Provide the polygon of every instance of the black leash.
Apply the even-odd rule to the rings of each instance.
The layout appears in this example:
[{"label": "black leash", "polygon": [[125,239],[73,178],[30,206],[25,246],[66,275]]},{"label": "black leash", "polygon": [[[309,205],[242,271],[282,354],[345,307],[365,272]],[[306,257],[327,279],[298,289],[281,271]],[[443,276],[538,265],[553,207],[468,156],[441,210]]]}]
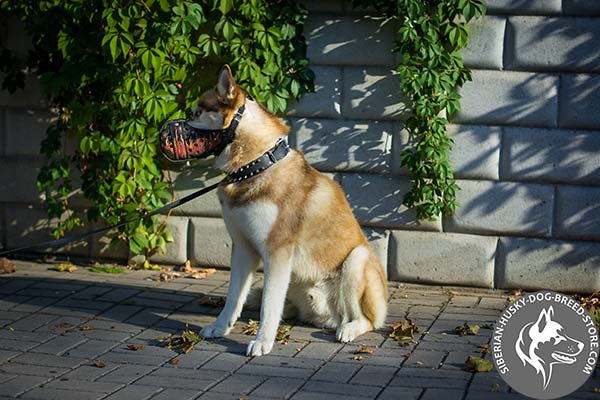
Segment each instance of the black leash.
[{"label": "black leash", "polygon": [[141,216],[110,226],[71,236],[62,238],[57,240],[53,240],[24,246],[7,250],[0,251],[0,256],[1,256],[29,249],[44,247],[57,247],[89,237],[93,236],[116,229],[137,221],[163,213],[193,200],[216,189],[223,180],[205,188],[203,188],[193,193],[175,201]]}]

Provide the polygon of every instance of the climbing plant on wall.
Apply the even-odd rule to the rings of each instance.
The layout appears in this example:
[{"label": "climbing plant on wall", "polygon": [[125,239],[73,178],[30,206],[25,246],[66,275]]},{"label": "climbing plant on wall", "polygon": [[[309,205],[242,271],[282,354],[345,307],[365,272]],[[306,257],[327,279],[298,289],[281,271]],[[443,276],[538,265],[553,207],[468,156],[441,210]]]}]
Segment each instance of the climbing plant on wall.
[{"label": "climbing plant on wall", "polygon": [[[49,218],[62,218],[54,233],[58,238],[82,222],[82,215],[73,209],[69,198],[74,186],[71,177],[79,175],[84,196],[92,201],[86,216],[93,221],[99,220],[112,224],[135,217],[160,206],[172,197],[158,167],[157,146],[158,129],[165,120],[187,117],[200,94],[214,84],[219,66],[226,62],[232,66],[236,80],[256,98],[274,112],[284,111],[288,102],[313,89],[314,75],[305,56],[306,44],[302,32],[306,9],[293,0],[247,0],[236,2],[232,0],[7,0],[0,3],[3,18],[11,16],[21,20],[32,39],[32,47],[25,61],[3,48],[0,68],[6,75],[2,87],[13,91],[23,85],[25,68],[40,76],[43,90],[57,114],[56,122],[50,126],[41,148],[47,160],[38,177],[38,188],[45,193]],[[159,248],[164,249],[171,235],[155,217],[124,227],[114,240],[125,240],[134,254],[148,254]],[[69,152],[64,145],[64,135],[69,135],[77,144],[77,149]]]},{"label": "climbing plant on wall", "polygon": [[447,117],[460,109],[460,97],[456,90],[471,79],[471,70],[464,65],[460,52],[467,45],[469,34],[469,21],[485,14],[485,0],[355,0],[355,6],[375,7],[385,12],[387,16],[397,19],[399,23],[394,51],[401,53],[401,61],[397,68],[401,90],[410,100],[412,108],[411,116],[404,122],[411,139],[408,148],[403,151],[401,163],[411,172],[412,188],[404,197],[403,204],[416,210],[418,219],[435,219],[442,214],[453,214],[457,206],[456,193],[459,189],[455,181],[450,161],[452,142],[446,131]]}]

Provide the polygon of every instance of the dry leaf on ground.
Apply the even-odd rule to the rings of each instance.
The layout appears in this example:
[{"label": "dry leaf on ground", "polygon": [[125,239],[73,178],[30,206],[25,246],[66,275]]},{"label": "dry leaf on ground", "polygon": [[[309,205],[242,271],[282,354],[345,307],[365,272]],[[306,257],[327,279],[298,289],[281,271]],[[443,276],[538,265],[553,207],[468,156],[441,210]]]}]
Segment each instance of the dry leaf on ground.
[{"label": "dry leaf on ground", "polygon": [[455,328],[454,327],[454,332],[460,335],[460,336],[475,335],[479,332],[480,328],[480,326],[476,324],[470,324],[466,322],[464,324]]},{"label": "dry leaf on ground", "polygon": [[283,345],[287,345],[290,339],[290,336],[288,332],[289,332],[290,328],[289,326],[279,326],[278,329],[276,337],[276,341],[281,344]]},{"label": "dry leaf on ground", "polygon": [[130,344],[126,347],[130,350],[135,351],[139,351],[143,349],[144,349],[145,346],[144,345],[136,344]]},{"label": "dry leaf on ground", "polygon": [[393,330],[388,336],[398,342],[401,347],[409,346],[410,342],[414,342],[414,335],[420,332],[420,330],[411,319],[406,319],[401,322],[396,322],[389,327]]},{"label": "dry leaf on ground", "polygon": [[204,340],[204,338],[195,332],[190,330],[186,323],[186,329],[182,332],[181,336],[174,336],[169,338],[165,346],[167,348],[173,348],[179,350],[181,353],[186,354],[194,348],[196,344]]},{"label": "dry leaf on ground", "polygon": [[373,354],[374,352],[374,350],[370,348],[365,344],[362,344],[362,343],[357,346],[359,346],[354,352],[354,354]]},{"label": "dry leaf on ground", "polygon": [[221,296],[205,296],[198,300],[198,304],[201,305],[213,307],[224,307],[226,300],[226,298]]},{"label": "dry leaf on ground", "polygon": [[493,366],[492,362],[486,359],[480,358],[481,357],[468,356],[468,357],[465,363],[465,370],[472,372],[489,372],[493,370]]},{"label": "dry leaf on ground", "polygon": [[107,366],[107,364],[103,362],[94,362],[93,365],[94,366],[98,368],[103,368]]},{"label": "dry leaf on ground", "polygon": [[258,332],[258,328],[259,324],[258,321],[257,321],[250,319],[248,323],[242,328],[242,333],[246,334],[247,335],[256,335]]},{"label": "dry leaf on ground", "polygon": [[209,276],[215,273],[216,273],[216,269],[212,268],[205,268],[207,269],[202,269],[198,270],[194,269],[193,272],[186,276],[189,278],[198,279],[205,279]]},{"label": "dry leaf on ground", "polygon": [[178,365],[180,362],[180,360],[178,359],[173,359],[169,361],[169,364],[174,365]]},{"label": "dry leaf on ground", "polygon": [[77,268],[75,265],[68,263],[61,263],[50,268],[48,269],[60,272],[73,272],[78,269]]},{"label": "dry leaf on ground", "polygon": [[16,269],[14,265],[11,261],[6,258],[2,257],[1,259],[0,257],[0,274],[8,274],[13,273],[17,270]]},{"label": "dry leaf on ground", "polygon": [[95,330],[96,328],[92,326],[86,325],[84,325],[79,328],[82,331],[86,331]]},{"label": "dry leaf on ground", "polygon": [[364,357],[360,355],[356,355],[351,358],[353,360],[360,361],[364,359]]}]

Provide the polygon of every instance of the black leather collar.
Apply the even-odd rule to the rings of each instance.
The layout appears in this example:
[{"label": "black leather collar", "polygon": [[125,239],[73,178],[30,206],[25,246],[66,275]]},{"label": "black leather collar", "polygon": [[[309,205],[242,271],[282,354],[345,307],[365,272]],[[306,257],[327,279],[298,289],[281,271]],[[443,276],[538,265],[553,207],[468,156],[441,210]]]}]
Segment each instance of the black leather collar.
[{"label": "black leather collar", "polygon": [[290,149],[289,145],[283,139],[279,139],[275,145],[261,156],[228,175],[227,179],[227,183],[238,183],[247,180],[263,171],[267,169],[285,157],[289,153]]}]

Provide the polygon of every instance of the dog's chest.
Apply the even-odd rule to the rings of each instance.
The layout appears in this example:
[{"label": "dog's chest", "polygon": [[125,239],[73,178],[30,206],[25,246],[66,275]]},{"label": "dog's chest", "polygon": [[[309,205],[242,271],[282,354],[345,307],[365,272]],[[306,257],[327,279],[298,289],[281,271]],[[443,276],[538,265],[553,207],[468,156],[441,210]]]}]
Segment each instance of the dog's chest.
[{"label": "dog's chest", "polygon": [[269,236],[277,219],[279,212],[278,206],[273,202],[266,200],[256,200],[241,206],[229,207],[226,201],[222,202],[223,216],[226,224],[235,242],[236,236],[241,235],[252,244],[263,256],[267,255],[268,243]]}]

